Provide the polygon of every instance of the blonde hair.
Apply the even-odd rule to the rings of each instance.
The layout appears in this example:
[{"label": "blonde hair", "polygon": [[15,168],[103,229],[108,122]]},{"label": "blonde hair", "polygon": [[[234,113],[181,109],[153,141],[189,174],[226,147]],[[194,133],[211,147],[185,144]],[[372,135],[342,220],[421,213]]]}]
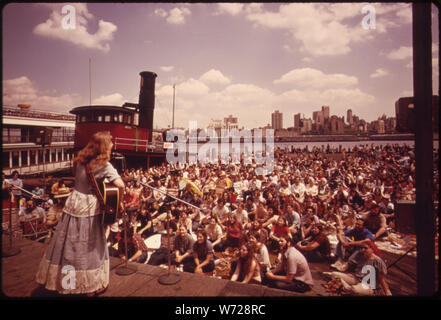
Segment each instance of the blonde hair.
[{"label": "blonde hair", "polygon": [[78,155],[74,159],[73,161],[83,164],[90,163],[91,168],[95,168],[102,167],[110,160],[110,154],[112,145],[111,136],[109,131],[102,131],[94,134],[88,143],[83,149],[79,151]]}]

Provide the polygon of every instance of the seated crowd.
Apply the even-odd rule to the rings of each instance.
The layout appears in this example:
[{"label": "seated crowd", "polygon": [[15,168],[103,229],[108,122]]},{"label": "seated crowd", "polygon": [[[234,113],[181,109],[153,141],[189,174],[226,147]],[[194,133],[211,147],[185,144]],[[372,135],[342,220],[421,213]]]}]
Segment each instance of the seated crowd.
[{"label": "seated crowd", "polygon": [[[343,150],[341,160],[335,160],[323,149],[283,151],[278,148],[274,154],[273,170],[265,175],[256,175],[256,163],[241,160],[241,164],[166,164],[146,170],[131,168],[120,174],[126,185],[123,202],[129,219],[127,231],[127,257],[129,261],[159,265],[170,263],[182,271],[204,274],[213,274],[220,257],[233,257],[228,276],[232,281],[262,285],[299,292],[309,292],[314,284],[309,264],[317,262],[329,264],[329,272],[324,272],[325,276],[339,279],[349,294],[371,295],[375,294],[392,295],[386,280],[387,268],[375,243],[388,239],[390,231],[395,231],[394,209],[398,200],[415,200],[415,160],[413,149],[407,146],[387,145],[383,147],[366,146],[347,152]],[[26,221],[38,218],[49,228],[55,228],[61,216],[62,200],[69,189],[62,179],[53,184],[49,195],[37,186],[28,199],[19,200],[19,216],[23,226]],[[122,219],[105,227],[110,255],[126,259],[126,254]],[[374,285],[367,288],[362,282],[366,266],[373,267],[377,276]],[[164,242],[150,246],[149,240],[168,233],[171,237],[170,248]],[[3,176],[3,190],[8,189],[8,183],[17,184],[18,172],[9,181]],[[439,181],[434,178],[434,201],[438,197]],[[332,245],[329,235],[334,235],[339,243]]]},{"label": "seated crowd", "polygon": [[7,179],[3,173],[2,189],[4,216],[5,210],[9,213],[9,206],[18,212],[18,219],[19,227],[24,236],[30,236],[34,237],[51,235],[61,218],[64,202],[70,193],[71,189],[67,187],[63,179],[60,179],[53,184],[49,193],[45,192],[45,188],[38,185],[34,186],[31,191],[25,189],[22,181],[19,177],[18,171],[13,172],[11,179]]},{"label": "seated crowd", "polygon": [[[326,274],[340,279],[351,294],[376,294],[391,295],[386,279],[387,268],[375,243],[388,238],[388,233],[394,229],[394,206],[399,199],[415,199],[415,160],[409,146],[388,145],[384,147],[356,147],[350,152],[344,152],[341,160],[332,160],[324,150],[286,152],[279,149],[275,152],[273,171],[266,175],[256,175],[256,165],[252,163],[230,164],[200,164],[164,165],[146,170],[133,168],[121,174],[126,183],[125,206],[131,217],[128,259],[132,261],[154,265],[167,264],[169,253],[172,264],[182,271],[210,274],[214,271],[220,256],[234,256],[230,271],[230,280],[302,292],[309,291],[314,283],[309,266],[311,262],[328,263],[330,269],[338,270]],[[108,227],[108,245],[114,255],[125,258],[120,221]],[[144,245],[151,236],[167,233],[167,229],[172,236],[170,254],[166,246],[153,250]],[[368,263],[373,266],[378,276],[378,286],[360,289],[363,274],[360,270]],[[332,233],[336,235],[339,243],[333,247],[329,237]],[[177,197],[185,202],[175,201],[165,194]]]}]

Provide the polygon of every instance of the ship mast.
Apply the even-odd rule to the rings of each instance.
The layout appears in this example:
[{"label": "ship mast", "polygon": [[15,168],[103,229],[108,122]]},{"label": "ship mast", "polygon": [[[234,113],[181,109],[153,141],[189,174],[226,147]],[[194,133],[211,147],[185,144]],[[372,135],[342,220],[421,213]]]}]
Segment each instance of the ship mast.
[{"label": "ship mast", "polygon": [[91,58],[89,58],[89,105],[92,105],[91,94],[92,94],[91,73]]},{"label": "ship mast", "polygon": [[173,107],[172,122],[172,129],[174,129],[174,122],[175,106],[175,84],[173,84]]}]

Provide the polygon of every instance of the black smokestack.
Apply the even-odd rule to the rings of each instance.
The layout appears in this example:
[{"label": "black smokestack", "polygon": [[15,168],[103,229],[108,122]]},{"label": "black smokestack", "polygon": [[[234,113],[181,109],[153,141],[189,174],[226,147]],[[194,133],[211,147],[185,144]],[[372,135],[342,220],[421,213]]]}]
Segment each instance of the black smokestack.
[{"label": "black smokestack", "polygon": [[[157,74],[153,72],[144,71],[140,73],[141,78],[139,100],[139,127],[144,128],[150,129],[152,133],[153,127],[153,121],[155,102],[155,81]],[[152,134],[150,132],[150,136],[149,140],[151,141]]]}]

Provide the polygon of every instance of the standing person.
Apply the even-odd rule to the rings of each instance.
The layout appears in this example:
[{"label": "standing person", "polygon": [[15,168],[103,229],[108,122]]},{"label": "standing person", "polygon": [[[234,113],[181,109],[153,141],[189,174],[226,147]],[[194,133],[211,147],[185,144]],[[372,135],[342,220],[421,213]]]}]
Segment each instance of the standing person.
[{"label": "standing person", "polygon": [[[12,175],[11,179],[8,179],[7,182],[8,184],[16,187],[23,188],[23,183],[22,179],[19,178],[19,173],[15,169],[12,173]],[[12,188],[13,202],[16,206],[17,207],[19,207],[21,198],[22,196],[22,192],[20,189],[16,188]]]},{"label": "standing person", "polygon": [[275,288],[303,293],[311,290],[311,285],[313,285],[313,279],[306,258],[297,249],[293,247],[291,238],[285,236],[280,239],[279,242],[280,249],[282,253],[282,261],[275,269],[267,271],[266,276],[268,285]]},{"label": "standing person", "polygon": [[[111,136],[109,132],[97,132],[92,137],[88,144],[80,151],[74,161],[75,188],[72,193],[66,200],[61,220],[58,225],[39,267],[36,276],[36,282],[45,286],[47,290],[57,291],[62,294],[86,294],[92,296],[103,292],[108,287],[110,268],[108,250],[99,202],[89,181],[86,171],[86,165],[89,165],[94,176],[98,180],[106,178],[121,190],[124,190],[124,183],[115,169],[110,162],[110,153],[113,145]],[[73,268],[75,272],[75,281],[66,286],[64,279],[66,274],[62,272],[65,267]]]}]

